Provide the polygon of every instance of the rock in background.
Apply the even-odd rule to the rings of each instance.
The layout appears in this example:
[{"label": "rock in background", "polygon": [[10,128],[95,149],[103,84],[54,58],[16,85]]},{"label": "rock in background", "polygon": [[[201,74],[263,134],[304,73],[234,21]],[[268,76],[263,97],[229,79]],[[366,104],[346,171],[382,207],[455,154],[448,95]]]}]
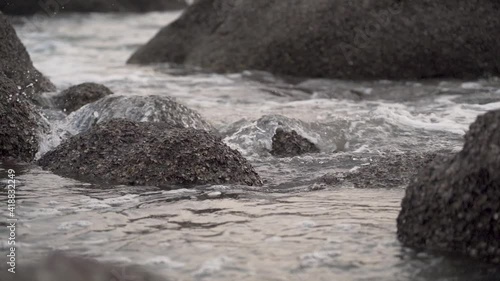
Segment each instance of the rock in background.
[{"label": "rock in background", "polygon": [[471,126],[465,137],[465,144],[463,150],[450,159],[442,159],[434,162],[424,169],[414,181],[407,188],[405,197],[402,202],[402,209],[398,218],[398,237],[405,245],[419,249],[438,250],[460,253],[491,262],[500,263],[500,110],[496,110],[479,117]]},{"label": "rock in background", "polygon": [[73,86],[65,90],[56,96],[52,97],[52,101],[55,107],[62,110],[68,114],[73,112],[85,105],[96,101],[106,96],[112,95],[113,93],[110,89],[103,85],[94,83],[84,83],[77,85]]},{"label": "rock in background", "polygon": [[293,2],[277,0],[201,0],[190,6],[180,18],[161,30],[152,40],[142,47],[129,59],[129,63],[144,64],[164,62],[201,66],[217,72],[231,72],[254,69],[295,76],[355,79],[406,79],[450,77],[457,78],[469,78],[500,73],[500,42],[496,35],[500,29],[500,2],[493,0],[479,0],[475,1],[455,0],[436,1],[428,0],[409,1],[405,0],[371,0],[363,1],[341,0],[298,0]]}]

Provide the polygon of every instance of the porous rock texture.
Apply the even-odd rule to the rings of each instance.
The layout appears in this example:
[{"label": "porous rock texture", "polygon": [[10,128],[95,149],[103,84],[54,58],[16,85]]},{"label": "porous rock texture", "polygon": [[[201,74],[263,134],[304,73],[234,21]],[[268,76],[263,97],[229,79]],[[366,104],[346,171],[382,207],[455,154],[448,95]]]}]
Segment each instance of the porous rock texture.
[{"label": "porous rock texture", "polygon": [[0,72],[2,72],[26,93],[46,92],[55,90],[55,86],[34,67],[30,57],[24,46],[18,37],[16,32],[5,15],[0,12]]},{"label": "porous rock texture", "polygon": [[96,101],[106,96],[114,94],[110,89],[103,85],[94,83],[83,83],[78,85],[73,86],[65,90],[52,98],[54,105],[58,108],[68,113],[74,112],[80,108],[85,105]]},{"label": "porous rock texture", "polygon": [[297,156],[308,153],[319,153],[320,151],[314,143],[305,138],[301,136],[294,130],[289,132],[285,131],[281,128],[277,128],[275,134],[272,139],[272,147],[271,154],[275,156],[282,157],[292,157]]},{"label": "porous rock texture", "polygon": [[41,0],[0,0],[0,8],[5,14],[22,15],[29,15],[37,13],[42,13],[48,17],[54,16],[62,12],[79,12],[83,13],[88,12],[145,12],[171,10],[179,10],[185,8],[188,4],[183,0]]},{"label": "porous rock texture", "polygon": [[40,127],[40,117],[36,112],[33,106],[24,95],[20,94],[18,89],[15,83],[0,72],[0,159],[12,158],[27,162],[32,161],[34,158],[39,146],[38,141],[38,135]]},{"label": "porous rock texture", "polygon": [[473,123],[465,137],[465,143],[462,151],[448,159],[434,162],[424,169],[420,173],[409,185],[402,203],[402,209],[397,220],[398,228],[398,238],[405,245],[420,249],[436,250],[461,253],[489,262],[500,263],[500,109],[481,116]]},{"label": "porous rock texture", "polygon": [[128,63],[140,64],[167,62],[200,66],[218,72],[233,72],[251,69],[295,76],[358,79],[407,79],[443,77],[468,78],[500,73],[500,40],[496,39],[500,27],[500,2],[496,0],[445,0],[441,1],[427,0],[369,0],[363,1],[341,0],[298,0],[293,2],[278,0],[201,0],[188,8],[180,18],[164,28],[152,39],[133,54]]},{"label": "porous rock texture", "polygon": [[136,123],[121,119],[116,119],[94,126],[90,131],[77,135],[67,140],[54,150],[44,155],[38,162],[41,166],[63,176],[77,178],[89,182],[134,185],[146,185],[163,187],[167,188],[174,184],[184,185],[221,184],[227,183],[249,185],[261,185],[261,179],[250,164],[236,151],[231,149],[223,143],[221,139],[205,131],[186,128],[174,127],[164,123]]}]

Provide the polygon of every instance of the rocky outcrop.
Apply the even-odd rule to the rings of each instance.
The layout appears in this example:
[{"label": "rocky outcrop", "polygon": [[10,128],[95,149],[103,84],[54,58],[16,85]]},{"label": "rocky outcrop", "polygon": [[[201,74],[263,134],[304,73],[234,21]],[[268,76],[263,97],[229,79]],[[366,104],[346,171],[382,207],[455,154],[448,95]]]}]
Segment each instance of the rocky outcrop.
[{"label": "rocky outcrop", "polygon": [[77,110],[83,106],[90,103],[94,102],[106,96],[114,94],[110,89],[103,85],[94,83],[83,83],[69,88],[60,93],[60,94],[53,97],[52,101],[56,107],[62,110],[68,114]]},{"label": "rocky outcrop", "polygon": [[188,4],[183,0],[46,0],[42,1],[36,0],[0,0],[0,8],[5,14],[22,15],[28,15],[38,13],[43,13],[49,16],[53,16],[62,12],[145,12],[171,10],[179,10],[185,8]]},{"label": "rocky outcrop", "polygon": [[223,143],[221,139],[205,131],[178,127],[163,123],[136,123],[121,119],[117,119],[94,126],[90,131],[74,136],[52,151],[44,155],[38,162],[41,166],[63,176],[76,178],[91,182],[132,185],[147,185],[171,188],[173,184],[187,185],[216,184],[228,183],[250,185],[261,185],[261,179],[250,164],[236,151],[231,149]]},{"label": "rocky outcrop", "polygon": [[28,162],[33,160],[38,149],[38,137],[40,126],[40,117],[35,111],[33,107],[25,96],[20,94],[16,84],[0,72],[0,159],[8,158],[12,158]]},{"label": "rocky outcrop", "polygon": [[173,126],[177,126],[204,130],[209,131],[215,131],[215,129],[196,112],[166,96],[117,96],[107,96],[93,103],[87,105],[72,114],[68,118],[68,122],[72,131],[81,132],[88,130],[95,124],[115,119],[125,119],[137,122],[154,122],[167,123]]},{"label": "rocky outcrop", "polygon": [[34,67],[29,55],[24,46],[18,37],[14,29],[4,15],[0,12],[0,72],[2,72],[18,86],[19,86],[21,90],[28,93],[39,92],[55,91],[55,86]]},{"label": "rocky outcrop", "polygon": [[161,30],[154,38],[141,48],[129,59],[129,63],[142,64],[165,62],[200,66],[219,72],[230,72],[254,69],[295,76],[358,79],[404,79],[445,77],[466,78],[500,73],[500,57],[497,51],[500,47],[496,35],[500,27],[500,2],[492,0],[464,1],[400,0],[364,1],[338,0],[299,0],[290,5],[287,1],[251,0],[201,0],[188,8],[180,18]]},{"label": "rocky outcrop", "polygon": [[275,134],[272,139],[272,149],[270,153],[275,156],[282,157],[292,157],[297,156],[308,153],[319,153],[320,151],[316,145],[307,139],[301,136],[294,130],[289,132],[285,131],[281,128],[277,128]]},{"label": "rocky outcrop", "polygon": [[500,121],[500,110],[496,110],[479,117],[471,126],[465,137],[465,144],[462,151],[450,158],[434,162],[424,169],[408,187],[402,203],[402,209],[398,218],[398,237],[403,244],[420,249],[439,250],[461,253],[490,262],[500,263]]}]

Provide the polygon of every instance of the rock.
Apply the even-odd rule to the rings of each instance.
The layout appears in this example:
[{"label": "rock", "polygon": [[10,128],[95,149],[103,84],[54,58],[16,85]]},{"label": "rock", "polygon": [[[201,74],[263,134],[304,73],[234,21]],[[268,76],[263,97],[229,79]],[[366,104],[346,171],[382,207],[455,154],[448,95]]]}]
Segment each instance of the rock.
[{"label": "rock", "polygon": [[370,162],[366,162],[353,171],[347,172],[329,173],[321,178],[321,182],[330,185],[336,185],[341,184],[347,181],[353,184],[357,188],[394,188],[406,186],[418,173],[420,169],[432,161],[437,157],[441,157],[450,153],[448,152],[416,153],[411,152],[402,154],[391,155],[375,158]]},{"label": "rock", "polygon": [[58,95],[53,97],[52,100],[55,106],[60,109],[68,113],[74,112],[80,108],[85,105],[96,101],[106,96],[114,94],[110,89],[103,85],[94,83],[84,83],[68,88]]},{"label": "rock", "polygon": [[166,279],[151,273],[140,266],[136,265],[123,265],[106,262],[100,262],[96,260],[88,258],[76,256],[60,252],[52,252],[46,257],[32,264],[24,263],[22,270],[17,266],[15,274],[8,272],[6,266],[2,264],[0,267],[0,280],[23,281],[66,281],[68,280],[77,281],[165,281]]},{"label": "rock", "polygon": [[18,37],[16,32],[7,19],[1,12],[0,14],[0,72],[2,72],[24,91],[28,93],[39,92],[46,92],[55,90],[55,86],[34,67],[29,55],[24,46]]},{"label": "rock", "polygon": [[0,8],[5,14],[22,15],[29,15],[37,13],[44,13],[50,17],[62,12],[148,12],[153,11],[176,10],[184,9],[187,5],[186,1],[180,0],[90,0],[46,0],[42,1],[36,0],[0,0]]},{"label": "rock", "polygon": [[481,116],[471,126],[465,137],[465,143],[462,151],[452,157],[434,162],[424,169],[409,185],[402,203],[402,209],[397,220],[398,226],[398,238],[404,245],[421,249],[436,250],[460,253],[489,262],[500,263],[500,172],[500,116],[500,109]]},{"label": "rock", "polygon": [[173,184],[189,185],[216,184],[228,183],[250,185],[261,185],[261,179],[250,164],[236,151],[231,149],[223,143],[221,139],[205,131],[178,127],[163,123],[137,123],[121,119],[115,119],[95,126],[89,131],[75,136],[67,140],[53,151],[47,153],[38,162],[41,166],[63,176],[81,179],[89,182],[134,185],[147,185],[171,188]]},{"label": "rock", "polygon": [[272,139],[272,147],[271,154],[275,156],[282,157],[292,157],[297,156],[308,153],[319,153],[320,151],[316,145],[307,139],[301,136],[294,130],[290,132],[286,132],[281,128],[277,128],[275,134]]},{"label": "rock", "polygon": [[68,118],[69,127],[75,132],[82,132],[91,128],[94,124],[116,119],[125,119],[137,122],[158,122],[167,123],[175,126],[186,127],[210,131],[216,131],[213,127],[200,116],[197,112],[186,107],[165,96],[113,96],[107,96],[83,107],[71,114]]},{"label": "rock", "polygon": [[38,149],[38,138],[40,127],[41,118],[35,111],[34,107],[30,103],[26,97],[20,94],[16,84],[0,72],[0,159],[7,158],[12,158],[28,162],[33,160]]},{"label": "rock", "polygon": [[500,57],[497,51],[500,47],[496,34],[500,28],[500,2],[493,0],[467,1],[463,0],[445,1],[370,0],[364,1],[338,0],[298,0],[292,5],[285,1],[253,0],[201,0],[190,6],[180,18],[161,30],[156,36],[132,55],[128,63],[143,64],[166,62],[200,66],[218,72],[232,72],[253,69],[294,76],[354,79],[405,79],[450,77],[459,78],[472,78],[484,75],[500,73]]}]

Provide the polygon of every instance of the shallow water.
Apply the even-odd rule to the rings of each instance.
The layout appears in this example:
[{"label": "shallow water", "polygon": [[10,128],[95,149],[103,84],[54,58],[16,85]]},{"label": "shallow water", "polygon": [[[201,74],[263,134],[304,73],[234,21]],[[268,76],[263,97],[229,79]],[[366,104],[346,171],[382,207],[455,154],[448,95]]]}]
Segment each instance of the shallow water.
[{"label": "shallow water", "polygon": [[[500,280],[500,273],[495,267],[478,263],[462,257],[451,257],[436,253],[419,253],[401,246],[396,237],[396,219],[405,187],[386,189],[354,188],[348,183],[335,187],[322,184],[319,178],[329,172],[346,171],[371,163],[372,157],[402,153],[461,149],[463,135],[476,116],[492,109],[500,108],[500,80],[493,78],[476,81],[414,81],[402,82],[380,81],[346,81],[275,77],[264,72],[250,71],[225,75],[208,73],[196,69],[164,64],[143,67],[124,65],[125,61],[136,48],[154,35],[158,29],[177,17],[179,13],[151,13],[144,15],[62,15],[45,22],[17,24],[16,28],[37,67],[62,89],[70,85],[89,81],[103,83],[119,95],[167,95],[197,111],[221,132],[227,144],[238,150],[250,160],[267,184],[261,188],[234,186],[204,186],[193,189],[161,190],[153,187],[97,186],[59,177],[35,166],[1,163],[0,174],[5,182],[7,169],[16,169],[18,184],[17,215],[20,221],[17,234],[22,262],[33,261],[52,250],[63,250],[108,261],[141,264],[171,280],[456,280]],[[322,152],[316,155],[277,159],[269,155],[272,134],[278,126],[294,129],[319,145]],[[55,134],[46,136],[41,148],[42,154],[62,141],[57,131],[75,125],[53,120]]]}]

